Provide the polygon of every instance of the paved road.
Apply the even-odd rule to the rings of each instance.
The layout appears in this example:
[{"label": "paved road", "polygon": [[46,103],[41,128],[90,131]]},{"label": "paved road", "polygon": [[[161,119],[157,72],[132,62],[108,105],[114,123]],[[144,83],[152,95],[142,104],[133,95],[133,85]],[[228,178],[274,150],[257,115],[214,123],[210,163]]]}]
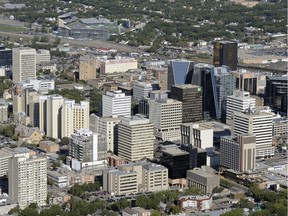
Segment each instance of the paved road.
[{"label": "paved road", "polygon": [[[113,42],[107,41],[96,40],[86,41],[73,40],[71,39],[61,38],[61,42],[64,43],[68,43],[72,46],[86,47],[99,48],[103,47],[108,48],[113,48],[119,50],[117,51],[130,52],[142,52],[144,51],[138,48],[126,45],[118,44]],[[20,37],[25,38],[32,38],[35,36],[33,35],[23,34],[17,33],[0,31],[0,35],[5,36],[15,37],[20,38]],[[49,35],[48,38],[54,40],[54,37],[53,37]]]}]

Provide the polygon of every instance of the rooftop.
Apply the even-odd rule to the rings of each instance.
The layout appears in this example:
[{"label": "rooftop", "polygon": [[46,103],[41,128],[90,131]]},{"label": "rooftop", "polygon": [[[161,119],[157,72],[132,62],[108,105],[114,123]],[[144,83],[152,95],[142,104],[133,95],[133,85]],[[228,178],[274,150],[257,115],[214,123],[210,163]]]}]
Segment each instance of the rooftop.
[{"label": "rooftop", "polygon": [[176,146],[164,146],[164,149],[163,147],[162,152],[167,153],[165,154],[169,154],[173,156],[189,155],[189,153],[185,151],[180,149]]},{"label": "rooftop", "polygon": [[198,88],[202,88],[200,86],[189,84],[185,84],[181,85],[175,85],[175,87],[183,89]]}]

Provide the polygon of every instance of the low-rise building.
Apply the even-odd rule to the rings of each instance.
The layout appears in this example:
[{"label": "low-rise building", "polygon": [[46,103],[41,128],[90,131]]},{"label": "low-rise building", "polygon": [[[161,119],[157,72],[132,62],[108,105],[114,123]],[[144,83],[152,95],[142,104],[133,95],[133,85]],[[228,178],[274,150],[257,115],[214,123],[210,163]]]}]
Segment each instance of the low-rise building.
[{"label": "low-rise building", "polygon": [[102,60],[100,66],[100,75],[107,74],[118,72],[125,72],[132,69],[137,69],[138,67],[138,61],[133,58],[124,58],[122,59],[118,59]]},{"label": "low-rise building", "polygon": [[107,169],[103,171],[103,190],[108,192],[114,195],[122,195],[133,194],[141,192],[155,192],[169,189],[168,188],[168,172],[167,168],[163,167],[164,166],[146,162],[138,162],[136,163],[132,163],[119,166],[118,165],[118,169],[114,168]]},{"label": "low-rise building", "polygon": [[125,159],[113,154],[109,154],[107,158],[107,162],[109,167],[117,167],[122,165],[125,164]]},{"label": "low-rise building", "polygon": [[[204,167],[199,168],[195,168],[192,170],[188,170],[187,172],[187,176],[188,186],[198,188],[202,191],[206,193],[212,193],[212,192],[215,187],[219,187],[220,183],[220,177],[211,172],[207,167],[202,166]],[[211,168],[210,168],[210,169],[214,170]]]},{"label": "low-rise building", "polygon": [[48,181],[49,179],[52,183],[54,185],[60,188],[66,187],[70,184],[68,184],[67,174],[62,172],[63,171],[49,171],[48,169],[47,174]]},{"label": "low-rise building", "polygon": [[21,143],[25,142],[29,144],[40,144],[38,143],[42,140],[43,134],[38,128],[35,128],[22,125],[17,125],[17,127],[15,129],[15,135],[19,137],[18,138],[19,143]]},{"label": "low-rise building", "polygon": [[212,202],[212,196],[210,195],[198,196],[199,195],[195,196],[183,196],[179,198],[179,205],[181,209],[192,209],[196,210],[201,211],[209,210],[211,208]]},{"label": "low-rise building", "polygon": [[54,142],[49,140],[44,140],[46,141],[40,141],[39,148],[49,153],[54,152],[60,151],[59,150],[59,145]]},{"label": "low-rise building", "polygon": [[140,207],[135,207],[131,208],[125,208],[122,212],[122,216],[150,216],[151,214],[152,213],[148,210],[144,209]]}]

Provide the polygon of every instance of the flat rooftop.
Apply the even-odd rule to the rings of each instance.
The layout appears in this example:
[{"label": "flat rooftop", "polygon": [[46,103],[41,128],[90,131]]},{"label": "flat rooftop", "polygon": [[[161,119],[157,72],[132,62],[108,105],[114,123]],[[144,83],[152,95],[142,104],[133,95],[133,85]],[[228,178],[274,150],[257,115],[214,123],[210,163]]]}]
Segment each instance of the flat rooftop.
[{"label": "flat rooftop", "polygon": [[188,155],[189,153],[183,150],[182,150],[175,146],[166,146],[168,147],[164,147],[162,150],[162,152],[167,153],[165,154],[169,154],[173,156]]}]

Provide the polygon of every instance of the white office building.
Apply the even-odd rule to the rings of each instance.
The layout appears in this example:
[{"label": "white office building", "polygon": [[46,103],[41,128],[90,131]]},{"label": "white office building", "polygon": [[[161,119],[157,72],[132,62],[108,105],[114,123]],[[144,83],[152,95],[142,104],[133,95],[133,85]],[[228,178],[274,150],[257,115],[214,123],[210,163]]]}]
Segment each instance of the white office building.
[{"label": "white office building", "polygon": [[50,62],[51,59],[50,52],[49,50],[42,49],[38,49],[40,50],[37,50],[36,57],[36,63],[39,64],[45,62]]},{"label": "white office building", "polygon": [[172,99],[166,99],[164,100],[149,100],[149,118],[150,122],[154,124],[154,135],[158,138],[162,139],[164,141],[173,141],[180,140],[181,136],[180,130],[180,126],[182,123],[182,102]]},{"label": "white office building", "polygon": [[125,96],[125,92],[124,94],[121,90],[117,90],[117,91],[110,92],[106,92],[106,95],[103,95],[102,100],[102,116],[105,117],[109,117],[114,115],[123,116],[131,116],[131,96]]},{"label": "white office building", "polygon": [[31,48],[25,47],[22,47],[18,48],[13,48],[12,55],[12,60],[13,82],[16,83],[23,81],[34,79],[36,78],[36,50]]},{"label": "white office building", "polygon": [[55,89],[55,81],[53,80],[43,80],[31,79],[33,80],[29,80],[23,81],[19,83],[22,88],[27,89],[25,88],[30,88],[34,89],[42,94],[48,94],[48,92]]},{"label": "white office building", "polygon": [[273,146],[272,147],[273,115],[274,115],[271,111],[269,107],[262,107],[258,109],[251,109],[244,113],[238,112],[234,112],[233,117],[233,123],[232,132],[233,136],[236,136],[244,134],[252,134],[256,136],[256,158],[260,158],[272,156],[275,154],[275,150]]},{"label": "white office building", "polygon": [[133,87],[133,96],[135,99],[140,100],[144,98],[147,98],[149,94],[149,92],[153,91],[152,90],[152,86],[151,83],[141,82],[137,82]]},{"label": "white office building", "polygon": [[256,101],[256,99],[251,97],[250,98],[250,93],[248,92],[236,90],[233,95],[227,96],[227,100],[226,113],[227,111],[226,118],[226,124],[230,125],[231,126],[233,124],[232,117],[234,111],[241,112],[245,112],[243,111],[248,110],[249,106],[251,109],[255,109]]}]

